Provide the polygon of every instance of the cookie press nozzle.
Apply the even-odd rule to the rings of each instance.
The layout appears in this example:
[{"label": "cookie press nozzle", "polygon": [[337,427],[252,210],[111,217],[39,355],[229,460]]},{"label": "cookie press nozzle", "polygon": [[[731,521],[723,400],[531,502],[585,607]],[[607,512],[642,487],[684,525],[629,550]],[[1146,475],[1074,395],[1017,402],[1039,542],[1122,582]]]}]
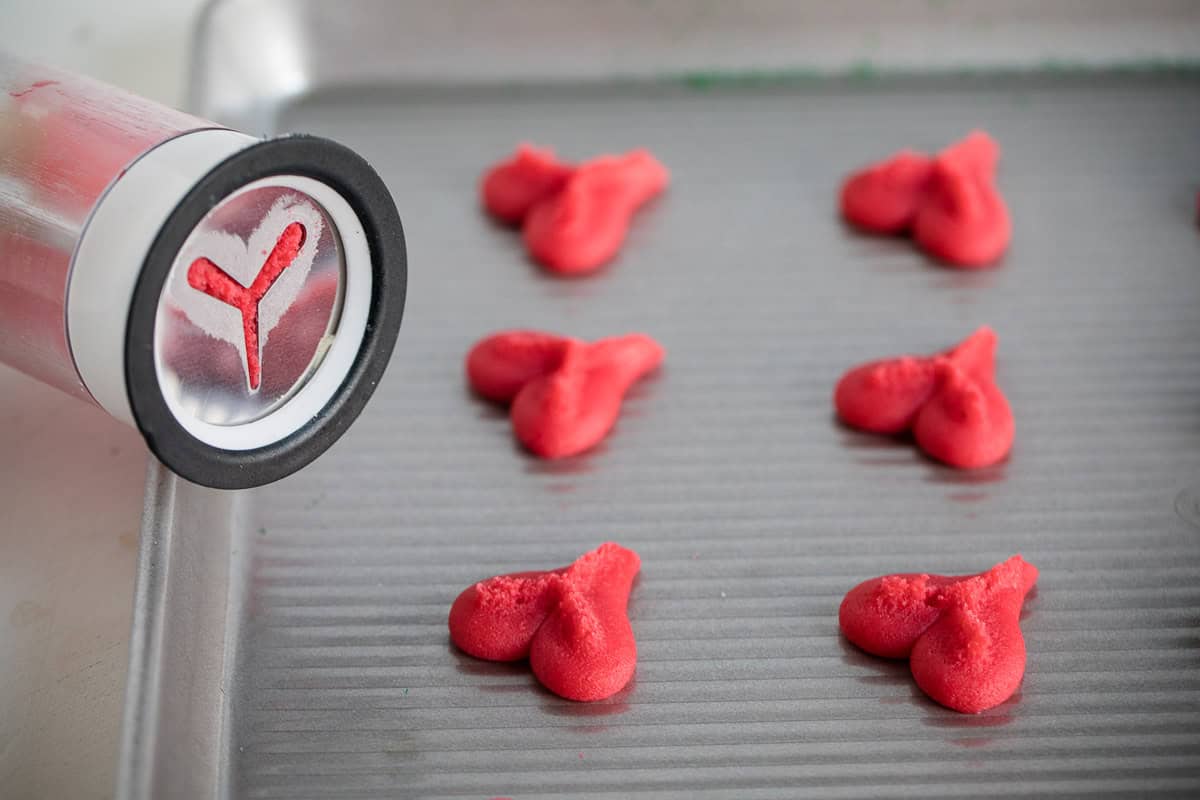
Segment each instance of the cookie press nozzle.
[{"label": "cookie press nozzle", "polygon": [[303,134],[263,140],[176,111],[82,77],[0,57],[0,360],[84,400],[137,427],[156,456],[182,477],[215,488],[242,488],[268,483],[301,468],[330,446],[357,416],[383,375],[399,329],[406,292],[406,247],[397,208],[379,176],[360,156],[335,142]]}]

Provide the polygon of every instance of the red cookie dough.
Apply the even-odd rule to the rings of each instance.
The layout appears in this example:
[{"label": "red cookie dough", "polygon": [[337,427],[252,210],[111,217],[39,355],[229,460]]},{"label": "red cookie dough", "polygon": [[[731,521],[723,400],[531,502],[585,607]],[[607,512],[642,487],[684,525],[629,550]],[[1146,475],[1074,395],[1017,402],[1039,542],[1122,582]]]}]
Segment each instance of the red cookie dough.
[{"label": "red cookie dough", "polygon": [[637,150],[623,156],[606,156],[584,163],[569,178],[561,192],[544,201],[534,205],[526,219],[523,232],[525,242],[531,255],[550,270],[562,274],[578,274],[592,271],[614,257],[625,238],[633,212],[664,190],[670,178],[666,170],[647,150]]},{"label": "red cookie dough", "polygon": [[933,158],[918,152],[904,149],[885,161],[874,164],[859,172],[853,174],[844,182],[840,197],[841,212],[847,220],[866,231],[883,234],[901,234],[909,231],[916,217],[917,209],[925,197],[932,173]]},{"label": "red cookie dough", "polygon": [[636,665],[636,643],[626,611],[629,592],[641,565],[637,553],[610,542],[584,555],[567,567],[545,572],[524,572],[493,577],[465,589],[453,603],[448,620],[451,640],[467,654],[490,661],[513,661],[528,658],[534,675],[547,689],[564,698],[581,701],[601,700],[621,690],[633,676]]},{"label": "red cookie dough", "polygon": [[513,157],[487,171],[481,184],[484,207],[501,221],[522,226],[525,244],[532,257],[549,271],[563,276],[589,273],[611,260],[617,253],[626,236],[634,212],[666,188],[670,174],[647,150],[636,150],[621,156],[601,156],[574,167],[556,160],[551,151],[522,145]]},{"label": "red cookie dough", "polygon": [[242,317],[250,389],[258,390],[261,374],[259,340],[259,303],[274,283],[295,260],[306,239],[306,230],[300,223],[294,222],[285,227],[250,287],[244,286],[207,258],[198,258],[189,267],[187,279],[190,286],[238,309]]},{"label": "red cookie dough", "polygon": [[1011,408],[994,380],[994,353],[997,339],[993,331],[984,325],[953,349],[931,356],[904,356],[872,362],[851,369],[837,382],[833,401],[839,417],[849,426],[873,433],[896,434],[911,430],[919,447],[932,457],[958,468],[986,467],[1003,459],[1010,452],[1015,430]]},{"label": "red cookie dough", "polygon": [[539,148],[522,143],[511,158],[498,164],[486,172],[481,183],[482,202],[486,210],[496,218],[508,224],[517,225],[523,222],[530,209],[538,202],[560,191],[573,170],[572,165],[557,161],[552,150]]},{"label": "red cookie dough", "polygon": [[851,175],[843,185],[840,197],[841,212],[848,221],[867,232],[886,234],[911,234],[916,244],[929,254],[949,264],[965,268],[983,267],[996,261],[1007,249],[1011,236],[1011,224],[1006,205],[995,186],[995,171],[999,156],[998,146],[986,132],[976,131],[932,157],[908,149]]},{"label": "red cookie dough", "polygon": [[[290,352],[315,352],[327,331],[329,319],[337,298],[339,278],[336,274],[308,278],[304,287],[277,325],[278,335],[271,336],[262,348],[262,356],[259,361],[262,391],[270,395],[283,395],[309,368],[309,363],[289,356]],[[177,308],[170,308],[172,337],[164,343],[164,363],[169,364],[188,364],[190,379],[226,387],[245,386],[248,376],[237,347],[223,340],[214,339]],[[271,364],[271,369],[261,370],[261,364]]]},{"label": "red cookie dough", "polygon": [[545,333],[521,330],[498,333],[479,341],[468,354],[465,365],[469,382],[476,392],[492,401],[511,404],[510,415],[516,437],[531,452],[547,459],[576,455],[599,443],[615,424],[625,393],[637,380],[661,365],[665,351],[650,337],[638,333],[591,342]]},{"label": "red cookie dough", "polygon": [[916,684],[932,699],[948,708],[967,713],[978,713],[1005,702],[1016,690],[1023,676],[1027,653],[1018,621],[1025,597],[1036,583],[1039,570],[1016,555],[978,575],[950,577],[924,574],[897,574],[875,578],[859,584],[846,595],[839,610],[840,629],[851,642],[871,654],[887,658],[908,658]]}]

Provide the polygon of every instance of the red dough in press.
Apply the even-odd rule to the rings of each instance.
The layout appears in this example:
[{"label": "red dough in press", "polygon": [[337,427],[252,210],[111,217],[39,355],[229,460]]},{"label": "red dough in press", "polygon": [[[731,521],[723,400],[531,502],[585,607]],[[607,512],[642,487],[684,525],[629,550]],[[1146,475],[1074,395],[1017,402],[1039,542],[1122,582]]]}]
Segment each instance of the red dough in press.
[{"label": "red dough in press", "polygon": [[615,424],[625,393],[638,379],[660,366],[665,352],[653,339],[640,333],[589,342],[535,331],[509,331],[491,335],[477,343],[468,354],[465,365],[469,382],[476,392],[492,401],[511,404],[510,416],[516,437],[531,452],[547,459],[579,454],[597,444]]},{"label": "red dough in press", "polygon": [[534,675],[547,689],[564,698],[581,701],[601,700],[621,690],[633,676],[636,665],[636,643],[626,611],[629,592],[641,565],[637,553],[610,542],[584,555],[569,566],[550,571],[517,573],[493,577],[467,588],[455,599],[449,614],[449,632],[454,644],[470,655],[490,661],[513,661],[528,658]]},{"label": "red dough in press", "polygon": [[576,275],[591,272],[614,258],[625,238],[634,212],[665,189],[670,179],[667,170],[647,150],[636,150],[621,156],[601,156],[574,167],[556,160],[551,152],[523,145],[512,158],[487,171],[481,185],[484,206],[496,217],[510,224],[521,224],[525,243],[530,255],[551,272],[562,275]]},{"label": "red dough in press", "polygon": [[983,267],[998,260],[1007,249],[1011,236],[1011,224],[1006,205],[995,186],[995,173],[1000,149],[988,134],[977,130],[933,157],[906,150],[850,176],[843,185],[840,197],[841,214],[850,222],[865,231],[884,234],[911,234],[916,244],[933,257],[952,265],[965,268]]},{"label": "red dough in press", "polygon": [[259,301],[296,258],[306,238],[306,229],[299,223],[293,222],[284,229],[250,287],[244,286],[207,258],[198,258],[188,268],[187,279],[190,286],[238,309],[242,316],[250,389],[258,390],[261,377],[261,366],[259,340]]},{"label": "red dough in press", "polygon": [[839,380],[834,393],[834,405],[841,420],[851,427],[874,433],[896,434],[911,430],[919,447],[931,457],[960,468],[986,467],[1003,459],[1010,451],[1015,431],[1010,405],[994,381],[994,355],[997,339],[992,329],[982,326],[956,348],[931,356],[904,356],[872,362],[851,369]]},{"label": "red dough in press", "polygon": [[[327,331],[329,317],[336,301],[339,283],[338,274],[311,277],[275,328],[281,335],[270,337],[262,349],[262,356],[259,360],[262,392],[281,396],[299,380],[309,366],[307,362],[288,356],[290,352],[315,352]],[[164,342],[164,363],[189,364],[189,379],[224,386],[233,386],[247,381],[247,368],[243,366],[238,348],[223,340],[215,340],[192,322],[178,308],[170,308],[172,337]],[[262,364],[271,364],[271,369],[261,370]]]},{"label": "red dough in press", "polygon": [[967,713],[978,713],[1005,702],[1015,692],[1023,677],[1027,653],[1018,621],[1025,597],[1037,582],[1038,570],[1018,554],[985,572],[969,576],[950,577],[924,574],[898,574],[874,578],[858,585],[845,596],[839,611],[840,628],[849,641],[871,654],[888,658],[908,658],[916,684],[932,699],[948,708]]}]

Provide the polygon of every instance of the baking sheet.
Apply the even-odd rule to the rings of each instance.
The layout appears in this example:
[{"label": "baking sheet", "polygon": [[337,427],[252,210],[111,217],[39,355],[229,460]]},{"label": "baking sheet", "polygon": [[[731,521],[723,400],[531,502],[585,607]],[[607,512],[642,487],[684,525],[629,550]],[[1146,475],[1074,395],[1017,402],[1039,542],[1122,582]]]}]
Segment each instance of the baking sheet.
[{"label": "baking sheet", "polygon": [[[1035,68],[1045,56],[1045,32],[1085,64],[1130,63],[1118,40],[1144,56],[1195,52],[1181,35],[1197,8],[1159,0],[1133,14],[1118,3],[983,4],[761,3],[748,15],[707,3],[440,4],[225,0],[202,19],[192,96],[199,111],[250,131],[306,130],[336,137],[368,156],[390,184],[405,221],[411,258],[409,308],[392,367],[361,420],[326,456],[295,477],[256,493],[214,493],[152,471],[143,534],[119,797],[732,798],[1193,794],[1200,790],[1200,404],[1199,232],[1193,223],[1200,162],[1200,73],[1157,69],[1138,74],[1037,72],[1019,77],[877,78],[877,68],[970,66]],[[1015,700],[975,718],[944,710],[923,699],[903,666],[865,657],[839,639],[835,620],[842,594],[861,579],[891,571],[976,572],[1019,550],[1043,571],[1023,623],[1030,654],[1025,683]],[[495,572],[561,565],[608,538],[639,550],[644,568],[630,605],[641,656],[634,685],[605,704],[572,705],[540,691],[524,667],[484,664],[455,653],[444,620],[458,590]],[[594,337],[641,329],[667,346],[666,368],[633,391],[615,433],[595,452],[563,463],[536,462],[513,444],[505,414],[473,399],[463,383],[461,359],[475,339],[509,325]],[[525,138],[556,146],[567,158],[648,145],[674,172],[672,190],[640,215],[621,259],[593,279],[557,281],[527,262],[517,236],[488,222],[476,207],[479,172]],[[940,350],[986,322],[1000,332],[1000,379],[1017,414],[1017,446],[1008,464],[968,475],[937,466],[902,444],[843,430],[832,417],[831,388],[845,367],[883,354]],[[864,238],[845,230],[832,211],[843,172],[904,145],[935,149],[981,125],[1004,146],[1000,182],[1014,212],[1014,247],[1001,268],[970,275],[929,264],[906,243]],[[868,6],[881,13],[879,42],[849,38]],[[814,77],[832,69],[858,80]]]},{"label": "baking sheet", "polygon": [[[279,126],[335,136],[366,155],[388,180],[410,232],[411,300],[395,362],[368,411],[343,441],[309,470],[257,494],[260,527],[245,542],[251,566],[245,615],[238,617],[244,661],[233,709],[231,789],[243,797],[715,797],[1057,795],[1200,791],[1200,640],[1197,636],[1200,565],[1195,489],[1200,469],[1200,312],[1194,194],[1200,169],[1200,82],[1166,75],[1136,80],[1105,77],[721,87],[638,86],[446,92],[329,92],[291,105]],[[1043,570],[1023,623],[1030,661],[1018,698],[975,718],[937,708],[916,691],[905,666],[863,656],[838,638],[835,613],[842,594],[861,579],[890,571],[977,572],[1019,551]],[[524,666],[488,665],[460,655],[448,643],[444,616],[457,591],[487,574],[560,565],[608,538],[638,550],[644,567],[630,607],[640,653],[636,684],[608,703],[577,705],[540,692]],[[480,335],[527,325],[589,337],[639,330],[654,334],[669,352],[664,371],[635,390],[615,432],[596,452],[561,463],[536,462],[513,445],[505,415],[469,396],[461,357]],[[640,215],[621,258],[601,275],[576,282],[552,279],[527,262],[517,236],[489,223],[476,208],[479,170],[526,138],[556,145],[570,158],[646,145],[673,170],[671,192]],[[999,378],[1015,410],[1019,437],[1009,463],[967,474],[926,462],[910,445],[846,431],[832,419],[830,389],[845,367],[883,354],[944,348],[984,322],[1000,332]],[[906,243],[857,237],[832,212],[843,172],[902,144],[933,149],[979,125],[1004,145],[1000,184],[1013,209],[1014,247],[1001,268],[970,275],[931,265]]]}]

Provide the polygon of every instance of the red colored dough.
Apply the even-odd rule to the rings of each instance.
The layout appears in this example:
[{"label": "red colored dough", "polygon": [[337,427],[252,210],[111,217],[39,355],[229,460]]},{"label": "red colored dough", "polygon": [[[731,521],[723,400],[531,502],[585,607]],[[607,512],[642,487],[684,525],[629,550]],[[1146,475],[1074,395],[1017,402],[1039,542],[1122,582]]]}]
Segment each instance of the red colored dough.
[{"label": "red colored dough", "polygon": [[917,209],[924,197],[932,174],[933,159],[924,154],[905,149],[887,160],[870,166],[850,176],[844,183],[840,197],[841,212],[845,218],[864,230],[885,234],[897,234],[909,231],[916,216]]},{"label": "red colored dough", "polygon": [[849,426],[873,433],[896,434],[911,430],[919,447],[931,457],[960,468],[984,467],[1002,460],[1010,451],[1015,432],[1010,406],[994,380],[994,354],[997,336],[986,326],[980,328],[958,346],[933,356],[904,356],[872,362],[851,369],[839,381],[834,392],[834,404],[840,418]]},{"label": "red colored dough", "polygon": [[998,145],[986,132],[976,131],[932,157],[906,150],[851,175],[843,185],[840,197],[841,212],[848,221],[866,231],[885,234],[911,234],[917,245],[930,255],[952,265],[965,268],[982,267],[1001,258],[1011,240],[1011,223],[1006,206],[995,185],[995,173],[999,155]]},{"label": "red colored dough", "polygon": [[837,412],[842,421],[854,428],[874,433],[895,434],[910,430],[918,411],[929,398],[934,386],[934,369],[930,359],[911,355],[868,363],[852,369],[842,377],[835,388],[834,401]]},{"label": "red colored dough", "polygon": [[[337,294],[339,279],[337,274],[309,278],[294,302],[285,313],[275,329],[280,335],[271,337],[261,349],[260,368],[265,364],[271,365],[269,369],[260,369],[262,391],[275,396],[283,395],[311,366],[306,360],[288,357],[288,352],[315,353],[326,332]],[[165,364],[187,364],[189,379],[227,387],[247,383],[247,370],[242,364],[238,347],[223,340],[215,340],[201,328],[192,323],[182,311],[172,307],[171,338],[165,342],[164,360]]]},{"label": "red colored dough", "polygon": [[574,167],[556,160],[551,151],[522,145],[514,156],[490,169],[482,179],[481,192],[485,209],[505,223],[522,225],[524,242],[531,256],[549,271],[563,276],[589,273],[611,260],[617,253],[626,236],[634,212],[665,189],[669,181],[669,172],[647,150],[636,150],[620,156],[601,156]]},{"label": "red colored dough", "polygon": [[284,229],[257,275],[249,287],[244,286],[207,258],[198,258],[189,266],[187,279],[190,286],[238,309],[242,316],[249,385],[252,390],[258,390],[261,376],[261,356],[259,344],[259,302],[287,267],[293,263],[305,241],[306,231],[300,223],[293,222]]},{"label": "red colored dough", "polygon": [[1007,400],[992,380],[976,380],[950,362],[938,362],[937,367],[937,388],[917,416],[913,429],[914,438],[921,449],[935,459],[960,468],[976,468],[1000,462],[1009,452],[1014,436],[1014,420]]},{"label": "red colored dough", "polygon": [[858,585],[845,596],[839,611],[840,628],[849,641],[871,654],[888,658],[908,658],[916,684],[933,700],[954,710],[976,714],[1004,702],[1015,692],[1023,676],[1027,654],[1018,619],[1026,596],[1036,583],[1039,570],[1017,555],[978,575],[949,577],[923,574],[898,574],[874,578]]},{"label": "red colored dough", "polygon": [[534,331],[509,331],[491,335],[477,343],[468,354],[465,365],[469,382],[476,392],[492,401],[511,404],[510,415],[516,437],[530,452],[545,458],[558,458],[581,453],[601,441],[616,422],[625,393],[636,381],[659,366],[664,356],[662,348],[650,337],[638,333],[591,342]]},{"label": "red colored dough", "polygon": [[665,189],[670,178],[666,170],[647,150],[637,150],[623,156],[606,156],[584,163],[568,179],[562,191],[533,206],[524,224],[523,235],[530,254],[549,270],[561,274],[578,274],[591,271],[612,259],[625,239],[633,213],[645,203]]},{"label": "red colored dough", "polygon": [[[1006,206],[994,184],[994,160],[980,162],[979,151],[988,152],[987,145],[974,148],[950,149],[935,161],[926,201],[919,207],[913,227],[914,240],[926,252],[943,261],[963,267],[985,266],[999,259],[1007,248],[1011,235],[1011,224]],[[987,144],[995,145],[987,138]]]},{"label": "red colored dough", "polygon": [[513,661],[528,658],[534,675],[549,690],[565,698],[580,701],[602,700],[621,690],[633,676],[636,665],[636,644],[626,611],[629,592],[641,564],[637,554],[614,543],[606,543],[565,567],[550,571],[517,573],[493,577],[465,589],[452,604],[448,621],[451,640],[467,654],[490,661]]},{"label": "red colored dough", "polygon": [[523,143],[511,158],[498,164],[486,172],[481,183],[482,202],[487,211],[500,220],[509,224],[520,225],[533,205],[560,190],[573,170],[572,166],[558,161],[551,150],[539,148]]}]

